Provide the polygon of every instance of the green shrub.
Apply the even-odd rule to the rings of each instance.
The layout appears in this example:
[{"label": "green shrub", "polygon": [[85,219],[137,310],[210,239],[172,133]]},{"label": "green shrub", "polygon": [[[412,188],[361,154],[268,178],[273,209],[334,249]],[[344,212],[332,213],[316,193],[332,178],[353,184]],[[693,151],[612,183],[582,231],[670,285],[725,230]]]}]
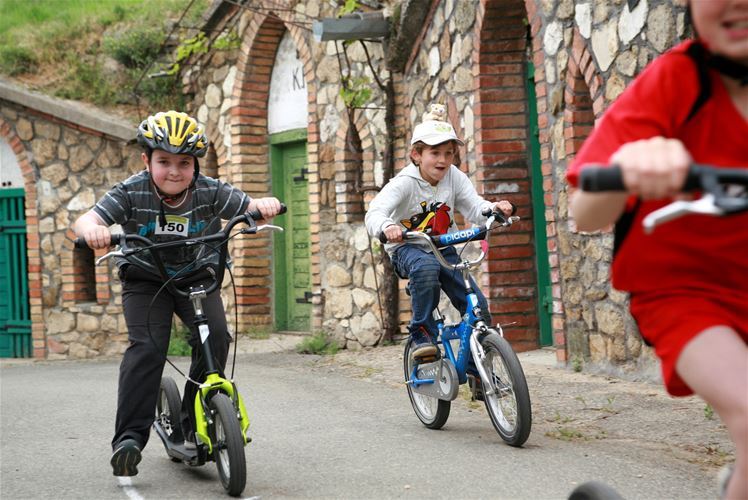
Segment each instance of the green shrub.
[{"label": "green shrub", "polygon": [[0,46],[0,71],[5,74],[12,76],[14,75],[33,72],[36,68],[38,62],[33,52],[26,48],[15,46]]},{"label": "green shrub", "polygon": [[100,105],[106,105],[116,101],[117,91],[114,82],[107,79],[104,75],[100,64],[88,62],[83,60],[76,60],[71,63],[69,72],[65,77],[61,86],[56,92],[57,96],[63,98],[88,101]]},{"label": "green shrub", "polygon": [[322,332],[318,332],[312,336],[304,338],[296,347],[297,352],[303,354],[333,355],[341,348],[336,341],[329,336]]},{"label": "green shrub", "polygon": [[142,27],[137,29],[125,30],[104,38],[103,43],[104,52],[128,68],[144,68],[154,61],[159,54],[159,50],[165,35],[160,29],[149,27]]},{"label": "green shrub", "polygon": [[191,347],[188,342],[190,335],[190,330],[180,322],[174,320],[172,324],[169,346],[167,353],[168,356],[190,356],[192,351]]}]

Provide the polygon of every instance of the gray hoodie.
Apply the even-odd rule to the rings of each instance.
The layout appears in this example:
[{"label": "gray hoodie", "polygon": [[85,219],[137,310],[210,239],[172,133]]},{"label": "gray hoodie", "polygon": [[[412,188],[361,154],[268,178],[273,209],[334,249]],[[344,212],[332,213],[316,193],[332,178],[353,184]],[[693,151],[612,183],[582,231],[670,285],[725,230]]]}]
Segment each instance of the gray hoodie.
[{"label": "gray hoodie", "polygon": [[[477,225],[485,221],[482,212],[494,204],[480,197],[467,175],[452,164],[442,180],[435,187],[423,179],[417,166],[411,163],[387,183],[372,201],[365,217],[366,228],[371,236],[376,237],[389,225],[396,224],[402,229],[431,230],[431,234],[443,234],[459,230],[454,222],[455,210],[459,211],[467,220]],[[390,253],[405,243],[388,244],[384,247]],[[415,240],[407,243],[420,245],[426,247],[426,243]]]}]

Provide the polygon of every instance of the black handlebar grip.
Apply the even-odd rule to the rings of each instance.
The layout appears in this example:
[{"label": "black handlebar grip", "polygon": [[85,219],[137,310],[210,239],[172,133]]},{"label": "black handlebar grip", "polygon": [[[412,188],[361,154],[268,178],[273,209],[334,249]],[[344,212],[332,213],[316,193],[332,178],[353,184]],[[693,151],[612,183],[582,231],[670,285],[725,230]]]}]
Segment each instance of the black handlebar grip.
[{"label": "black handlebar grip", "polygon": [[77,239],[73,240],[74,246],[76,248],[89,248],[84,238],[75,238]]},{"label": "black handlebar grip", "polygon": [[388,239],[385,233],[383,232],[381,232],[378,237],[379,241],[383,244],[384,244],[388,243]]},{"label": "black handlebar grip", "polygon": [[[251,210],[253,211],[248,211],[247,214],[254,220],[260,220],[263,218],[259,210]],[[287,212],[287,207],[284,203],[280,203],[280,210],[278,214],[279,215],[281,215]]]},{"label": "black handlebar grip", "polygon": [[616,166],[605,167],[601,166],[588,166],[581,169],[579,180],[579,186],[584,191],[592,192],[613,191],[626,191],[623,181],[622,174],[620,167]]}]

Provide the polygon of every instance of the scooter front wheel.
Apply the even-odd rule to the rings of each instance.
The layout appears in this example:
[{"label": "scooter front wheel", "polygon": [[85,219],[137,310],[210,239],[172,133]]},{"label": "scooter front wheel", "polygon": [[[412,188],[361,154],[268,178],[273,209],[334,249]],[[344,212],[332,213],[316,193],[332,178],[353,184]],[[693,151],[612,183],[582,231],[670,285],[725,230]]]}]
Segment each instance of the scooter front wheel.
[{"label": "scooter front wheel", "polygon": [[226,394],[219,393],[210,398],[209,407],[213,415],[213,424],[209,430],[213,444],[213,451],[220,480],[227,493],[232,496],[239,496],[245,488],[246,482],[246,458],[244,452],[244,439],[242,435],[238,412],[231,400]]}]

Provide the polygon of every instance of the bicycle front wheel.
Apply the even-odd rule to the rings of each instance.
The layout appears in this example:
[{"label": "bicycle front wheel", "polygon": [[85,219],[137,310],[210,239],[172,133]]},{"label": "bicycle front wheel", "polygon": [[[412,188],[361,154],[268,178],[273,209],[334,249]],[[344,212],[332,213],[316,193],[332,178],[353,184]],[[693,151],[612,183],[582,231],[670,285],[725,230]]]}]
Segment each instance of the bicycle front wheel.
[{"label": "bicycle front wheel", "polygon": [[489,329],[490,333],[483,338],[481,343],[486,355],[486,361],[484,365],[495,386],[495,392],[491,394],[486,393],[489,389],[487,385],[483,380],[484,402],[493,425],[500,436],[507,444],[518,447],[523,445],[529,436],[531,428],[531,406],[529,393],[525,377],[518,358],[509,343],[495,329]]},{"label": "bicycle front wheel", "polygon": [[213,414],[213,424],[210,430],[213,447],[213,453],[221,483],[230,496],[239,496],[244,489],[246,482],[246,460],[244,452],[244,444],[238,413],[231,400],[226,394],[217,393],[210,400],[209,407]]},{"label": "bicycle front wheel", "polygon": [[[451,402],[428,396],[415,392],[411,384],[406,384],[409,397],[414,411],[421,422],[427,427],[431,429],[440,429],[446,422],[449,416],[451,407]],[[412,342],[409,340],[406,344],[404,354],[404,373],[406,382],[409,381],[415,365],[415,362],[410,354],[412,349]]]}]

